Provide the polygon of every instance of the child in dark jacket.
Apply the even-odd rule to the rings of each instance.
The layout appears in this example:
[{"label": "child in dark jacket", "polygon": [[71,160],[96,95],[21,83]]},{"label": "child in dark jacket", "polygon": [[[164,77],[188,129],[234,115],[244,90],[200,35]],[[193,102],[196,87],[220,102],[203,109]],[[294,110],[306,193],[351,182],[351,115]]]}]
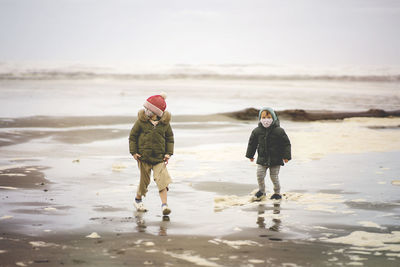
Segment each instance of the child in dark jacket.
[{"label": "child in dark jacket", "polygon": [[271,197],[271,199],[281,199],[280,191],[279,174],[280,166],[282,166],[290,160],[291,160],[291,146],[290,141],[283,128],[280,127],[279,119],[272,108],[262,108],[259,113],[259,120],[258,127],[253,130],[249,139],[246,156],[252,162],[254,161],[254,157],[256,150],[258,154],[257,162],[257,178],[259,187],[259,191],[255,195],[254,199],[258,201],[262,199],[265,195],[265,183],[264,181],[268,167],[270,170],[270,177],[274,187],[274,193]]},{"label": "child in dark jacket", "polygon": [[129,149],[131,154],[138,163],[140,174],[140,183],[136,195],[134,205],[138,211],[147,211],[143,204],[142,197],[146,195],[148,186],[150,182],[151,171],[153,171],[153,177],[158,187],[160,197],[162,204],[162,211],[163,215],[168,215],[171,211],[167,204],[167,197],[168,185],[172,182],[166,167],[169,159],[173,153],[174,143],[174,138],[172,129],[170,123],[171,115],[166,109],[165,95],[155,95],[148,98],[144,104],[144,108],[138,112],[138,119],[131,130],[129,137]]}]

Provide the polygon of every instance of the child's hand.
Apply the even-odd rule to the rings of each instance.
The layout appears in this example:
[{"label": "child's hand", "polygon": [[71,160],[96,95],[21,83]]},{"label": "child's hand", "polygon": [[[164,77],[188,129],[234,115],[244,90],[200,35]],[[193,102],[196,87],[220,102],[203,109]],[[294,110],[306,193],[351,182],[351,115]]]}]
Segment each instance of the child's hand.
[{"label": "child's hand", "polygon": [[286,164],[289,160],[287,159],[283,159],[283,160]]},{"label": "child's hand", "polygon": [[253,162],[254,160],[254,158],[251,158],[250,161]]},{"label": "child's hand", "polygon": [[170,158],[170,156],[171,155],[167,154],[165,155],[163,160],[166,165],[167,165]]},{"label": "child's hand", "polygon": [[133,155],[134,158],[137,162],[141,156],[141,155],[136,153],[136,154]]}]

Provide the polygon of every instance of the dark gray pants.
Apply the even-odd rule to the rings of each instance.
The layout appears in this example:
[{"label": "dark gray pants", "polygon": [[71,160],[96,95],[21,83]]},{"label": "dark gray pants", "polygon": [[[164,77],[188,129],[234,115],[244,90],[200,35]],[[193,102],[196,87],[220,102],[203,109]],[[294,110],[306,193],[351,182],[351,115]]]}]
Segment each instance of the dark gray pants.
[{"label": "dark gray pants", "polygon": [[[275,165],[277,166],[273,166],[269,167],[270,171],[270,178],[274,186],[274,193],[279,194],[280,194],[280,190],[279,175],[280,165]],[[265,193],[265,179],[268,167],[267,166],[257,165],[257,178],[259,186],[259,190],[264,193]]]}]

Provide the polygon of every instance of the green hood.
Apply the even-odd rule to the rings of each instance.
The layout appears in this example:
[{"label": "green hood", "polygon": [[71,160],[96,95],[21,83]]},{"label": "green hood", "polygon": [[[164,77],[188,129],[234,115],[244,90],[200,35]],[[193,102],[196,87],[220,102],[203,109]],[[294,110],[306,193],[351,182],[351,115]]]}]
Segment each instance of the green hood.
[{"label": "green hood", "polygon": [[263,111],[267,111],[272,115],[273,123],[272,122],[271,126],[273,125],[280,126],[280,122],[278,117],[273,109],[269,107],[265,107],[261,109],[260,108],[258,119],[261,120],[261,114]]}]

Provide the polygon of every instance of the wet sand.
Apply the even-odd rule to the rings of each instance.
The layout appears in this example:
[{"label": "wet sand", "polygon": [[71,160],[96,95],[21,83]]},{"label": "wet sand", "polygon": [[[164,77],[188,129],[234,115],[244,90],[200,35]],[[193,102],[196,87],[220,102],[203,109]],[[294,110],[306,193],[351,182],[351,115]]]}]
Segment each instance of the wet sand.
[{"label": "wet sand", "polygon": [[[97,238],[88,238],[83,234],[70,233],[61,235],[47,235],[38,237],[4,234],[0,238],[0,259],[3,266],[133,266],[261,266],[335,266],[335,263],[356,262],[350,260],[348,255],[342,253],[343,245],[318,242],[296,241],[286,241],[260,231],[253,230],[240,235],[235,235],[218,238],[203,236],[158,236],[140,233],[121,234],[117,233],[107,233]],[[384,257],[358,254],[369,264],[365,266],[375,266],[381,263]],[[396,262],[387,262],[386,266],[396,266]],[[252,240],[248,239],[250,234]]]},{"label": "wet sand", "polygon": [[[0,263],[5,266],[96,266],[150,265],[157,266],[332,266],[338,265],[398,266],[400,258],[400,224],[399,171],[398,161],[400,146],[396,125],[400,124],[397,118],[356,118],[330,122],[282,122],[292,141],[294,160],[282,168],[280,176],[285,199],[277,203],[266,199],[260,202],[252,202],[250,194],[256,189],[255,166],[242,157],[249,133],[256,123],[238,121],[224,117],[210,115],[191,118],[177,116],[173,123],[176,139],[176,152],[168,166],[174,180],[169,195],[169,202],[173,211],[169,219],[160,216],[160,202],[153,182],[145,202],[150,211],[144,214],[134,212],[132,202],[138,181],[137,166],[128,153],[127,138],[131,125],[118,119],[113,123],[102,122],[101,118],[94,119],[95,123],[84,125],[78,116],[73,121],[59,117],[49,117],[44,124],[30,124],[22,119],[18,125],[3,125],[1,132],[0,190],[1,196],[0,231]],[[40,120],[34,117],[30,123]]]},{"label": "wet sand", "polygon": [[19,167],[17,164],[14,168],[9,166],[6,169],[0,170],[0,183],[2,186],[0,189],[8,189],[12,190],[20,188],[27,189],[36,189],[47,190],[47,185],[51,182],[45,179],[44,175],[41,171],[47,168],[40,166],[33,166]]}]

